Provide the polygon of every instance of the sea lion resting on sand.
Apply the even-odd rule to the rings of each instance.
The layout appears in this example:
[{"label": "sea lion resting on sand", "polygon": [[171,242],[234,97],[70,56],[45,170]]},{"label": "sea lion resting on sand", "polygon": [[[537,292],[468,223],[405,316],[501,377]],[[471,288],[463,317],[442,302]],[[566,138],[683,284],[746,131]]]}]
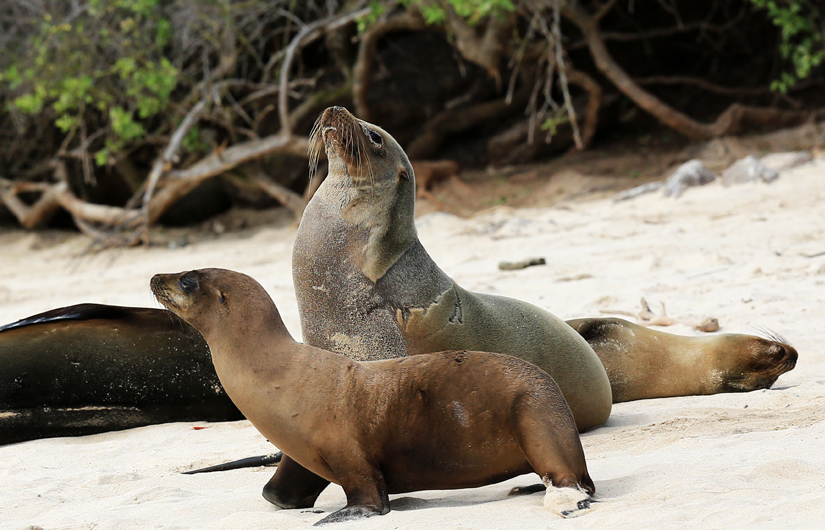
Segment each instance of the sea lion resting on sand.
[{"label": "sea lion resting on sand", "polygon": [[481,486],[535,471],[546,485],[545,507],[565,517],[587,509],[594,486],[589,476],[576,425],[557,385],[547,373],[515,357],[490,353],[453,351],[380,361],[356,362],[342,355],[294,342],[271,299],[257,281],[240,273],[218,269],[205,269],[176,274],[155,275],[151,282],[152,291],[162,304],[200,331],[208,343],[219,379],[235,404],[262,434],[307,470],[343,486],[347,499],[346,507],[324,518],[321,523],[390,512],[388,494],[430,489],[448,489]]},{"label": "sea lion resting on sand", "polygon": [[221,388],[205,342],[198,332],[167,310],[84,304],[52,310],[0,327],[0,445],[46,437],[90,434],[154,424],[181,421],[215,421],[238,420],[244,418]]}]

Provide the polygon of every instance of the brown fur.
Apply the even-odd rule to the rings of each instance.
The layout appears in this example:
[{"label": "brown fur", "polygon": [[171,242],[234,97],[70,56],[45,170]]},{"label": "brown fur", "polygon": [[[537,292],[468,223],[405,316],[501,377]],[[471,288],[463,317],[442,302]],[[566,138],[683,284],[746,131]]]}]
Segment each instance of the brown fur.
[{"label": "brown fur", "polygon": [[[177,274],[156,275],[151,288],[160,302],[201,332],[209,345],[218,376],[231,399],[258,430],[296,462],[322,479],[317,486],[328,480],[342,485],[347,496],[347,507],[327,517],[324,522],[389,512],[388,494],[428,489],[447,489],[482,486],[534,471],[548,484],[548,496],[562,488],[581,495],[568,510],[577,511],[595,490],[587,469],[575,422],[554,380],[535,366],[513,357],[489,353],[452,351],[391,360],[358,363],[341,355],[296,343],[287,331],[273,302],[257,282],[239,273],[217,269],[207,269]],[[316,498],[304,498],[304,506],[311,506]]]},{"label": "brown fur", "polygon": [[614,402],[651,398],[691,395],[704,395],[725,392],[742,392],[771,387],[779,376],[795,367],[798,356],[798,352],[782,338],[774,335],[768,338],[739,334],[728,334],[700,337],[687,337],[664,333],[617,318],[571,320],[567,322],[582,335],[594,349],[603,363],[610,378]]}]

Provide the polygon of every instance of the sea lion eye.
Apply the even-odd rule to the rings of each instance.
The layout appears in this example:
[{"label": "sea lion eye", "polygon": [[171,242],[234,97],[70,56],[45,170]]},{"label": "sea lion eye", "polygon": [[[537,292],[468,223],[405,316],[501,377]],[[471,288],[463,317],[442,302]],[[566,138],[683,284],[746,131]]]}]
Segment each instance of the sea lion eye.
[{"label": "sea lion eye", "polygon": [[383,144],[383,140],[382,136],[374,131],[370,130],[369,129],[368,134],[368,135],[372,143],[379,147]]},{"label": "sea lion eye", "polygon": [[183,291],[187,293],[191,293],[198,288],[198,283],[193,274],[192,273],[188,273],[180,278],[179,283]]},{"label": "sea lion eye", "polygon": [[402,170],[399,175],[399,179],[410,180],[409,174],[404,170]]}]

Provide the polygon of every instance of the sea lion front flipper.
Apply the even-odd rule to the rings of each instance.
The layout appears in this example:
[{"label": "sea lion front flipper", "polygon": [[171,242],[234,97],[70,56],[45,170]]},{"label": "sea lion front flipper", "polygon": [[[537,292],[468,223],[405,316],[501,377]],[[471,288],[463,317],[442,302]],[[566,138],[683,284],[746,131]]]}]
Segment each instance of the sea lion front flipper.
[{"label": "sea lion front flipper", "polygon": [[283,509],[310,508],[324,489],[329,485],[329,481],[311,472],[284,454],[281,460],[277,471],[263,489],[262,496],[268,501]]},{"label": "sea lion front flipper", "polygon": [[347,497],[347,505],[343,508],[318,521],[314,526],[320,526],[335,522],[352,520],[380,515],[384,515],[390,511],[390,506],[386,484],[382,472],[364,461],[360,466],[350,461],[346,465],[345,474],[338,477]]}]

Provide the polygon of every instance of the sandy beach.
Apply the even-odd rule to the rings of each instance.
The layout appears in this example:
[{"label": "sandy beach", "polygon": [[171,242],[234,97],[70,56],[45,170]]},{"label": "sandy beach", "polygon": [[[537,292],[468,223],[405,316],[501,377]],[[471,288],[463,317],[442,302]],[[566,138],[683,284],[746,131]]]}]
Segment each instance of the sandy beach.
[{"label": "sandy beach", "polygon": [[[670,316],[688,321],[716,316],[724,332],[759,334],[762,327],[781,334],[800,351],[797,368],[780,377],[772,389],[746,393],[647,400],[615,405],[607,425],[581,436],[598,501],[587,515],[564,521],[543,509],[541,494],[507,497],[510,488],[537,483],[538,477],[527,475],[479,489],[418,492],[391,497],[391,514],[332,527],[367,529],[703,528],[822,528],[825,523],[825,274],[825,160],[819,159],[781,173],[779,180],[725,187],[719,182],[687,190],[679,200],[653,193],[620,203],[607,199],[561,203],[553,207],[516,210],[502,206],[465,219],[445,213],[428,213],[417,220],[421,241],[441,268],[467,289],[524,299],[566,319],[598,315],[605,310],[638,311],[641,296],[657,311],[663,302]],[[282,529],[307,527],[346,503],[342,488],[332,485],[321,495],[314,510],[278,510],[259,494],[275,468],[258,468],[189,476],[180,471],[275,450],[247,421],[217,424],[177,423],[76,438],[45,439],[0,447],[0,529]],[[6,323],[52,308],[85,302],[158,307],[147,288],[152,274],[204,267],[222,267],[241,271],[258,279],[272,296],[293,336],[301,338],[289,260],[296,227],[284,223],[184,245],[113,250],[83,256],[89,240],[75,235],[45,236],[16,230],[0,233],[0,322]],[[515,271],[499,271],[498,262],[544,257],[548,264]],[[685,324],[665,328],[677,334],[700,334]]]}]

